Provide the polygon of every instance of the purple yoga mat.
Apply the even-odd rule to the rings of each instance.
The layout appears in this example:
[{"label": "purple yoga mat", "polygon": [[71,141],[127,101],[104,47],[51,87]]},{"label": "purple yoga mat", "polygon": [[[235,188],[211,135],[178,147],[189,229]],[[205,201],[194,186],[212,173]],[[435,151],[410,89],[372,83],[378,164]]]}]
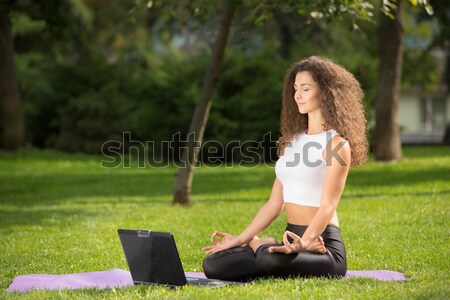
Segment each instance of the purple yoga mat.
[{"label": "purple yoga mat", "polygon": [[[102,289],[119,287],[132,286],[133,282],[129,271],[118,269],[113,269],[106,271],[59,275],[37,274],[24,275],[16,277],[9,287],[7,292],[25,292],[32,289],[41,290],[50,290],[92,288]],[[405,281],[406,279],[402,273],[392,271],[380,270],[369,270],[353,271],[349,270],[345,277],[353,278],[356,277],[371,278],[384,281]],[[206,278],[204,273],[194,272],[185,272],[186,276],[201,278]]]},{"label": "purple yoga mat", "polygon": [[50,290],[69,289],[92,288],[106,289],[107,288],[121,287],[133,285],[133,283],[130,272],[128,271],[116,269],[105,271],[59,275],[39,274],[24,275],[16,277],[8,289],[8,292],[12,292],[16,291],[21,292],[25,292],[31,289],[42,290],[46,289]]}]

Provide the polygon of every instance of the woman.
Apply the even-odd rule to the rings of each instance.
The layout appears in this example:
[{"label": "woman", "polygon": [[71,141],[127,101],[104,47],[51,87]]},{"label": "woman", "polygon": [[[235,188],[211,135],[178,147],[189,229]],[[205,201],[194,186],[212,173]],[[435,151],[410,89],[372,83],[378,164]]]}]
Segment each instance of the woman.
[{"label": "woman", "polygon": [[[345,247],[342,239],[336,210],[345,185],[350,166],[358,166],[363,164],[367,157],[366,123],[362,101],[363,93],[358,82],[352,74],[339,65],[326,58],[313,56],[295,63],[288,71],[284,80],[281,116],[281,136],[278,141],[278,159],[275,169],[276,176],[269,199],[256,215],[250,224],[237,237],[216,230],[211,237],[212,245],[202,248],[210,255],[203,260],[203,269],[208,278],[243,281],[260,276],[344,276],[347,269]],[[288,222],[281,245],[273,238],[260,238],[256,236],[269,226],[284,208]]]}]

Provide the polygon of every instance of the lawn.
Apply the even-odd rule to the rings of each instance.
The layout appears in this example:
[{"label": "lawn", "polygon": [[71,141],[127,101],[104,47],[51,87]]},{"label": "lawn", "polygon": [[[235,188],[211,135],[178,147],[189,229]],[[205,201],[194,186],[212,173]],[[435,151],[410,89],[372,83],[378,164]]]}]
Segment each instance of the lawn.
[{"label": "lawn", "polygon": [[[371,160],[362,168],[351,171],[338,211],[341,227],[346,244],[349,270],[382,269],[402,272],[408,278],[408,282],[381,282],[370,279],[273,279],[259,280],[245,286],[234,286],[215,289],[188,287],[173,290],[163,287],[141,286],[103,290],[91,289],[68,291],[37,291],[7,294],[6,289],[16,276],[33,273],[62,274],[127,268],[117,233],[117,228],[143,228],[174,233],[185,271],[201,271],[201,262],[205,255],[200,249],[207,244],[211,233],[216,229],[236,234],[245,227],[262,204],[267,200],[274,177],[274,166],[240,167],[227,168],[200,166],[195,172],[193,190],[194,205],[188,207],[172,206],[171,201],[171,188],[176,170],[174,166],[163,168],[137,168],[134,162],[130,168],[104,168],[100,167],[101,157],[29,149],[14,153],[0,152],[0,228],[1,298],[40,299],[46,298],[167,299],[306,299],[450,299],[449,235],[450,181],[450,147],[406,147],[404,151],[405,160],[395,163],[377,163]],[[281,237],[287,219],[282,214],[262,235]]]}]

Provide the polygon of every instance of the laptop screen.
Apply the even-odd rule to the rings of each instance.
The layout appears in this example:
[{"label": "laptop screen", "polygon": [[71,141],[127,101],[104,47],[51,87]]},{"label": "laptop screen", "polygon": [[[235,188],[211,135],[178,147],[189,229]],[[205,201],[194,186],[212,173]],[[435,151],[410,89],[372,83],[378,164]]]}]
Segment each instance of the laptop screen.
[{"label": "laptop screen", "polygon": [[131,230],[119,229],[118,232],[129,268],[135,285],[140,283],[149,284],[161,284],[175,286],[181,286],[187,284],[186,279],[174,240],[173,235],[167,232],[157,232],[145,230]]}]

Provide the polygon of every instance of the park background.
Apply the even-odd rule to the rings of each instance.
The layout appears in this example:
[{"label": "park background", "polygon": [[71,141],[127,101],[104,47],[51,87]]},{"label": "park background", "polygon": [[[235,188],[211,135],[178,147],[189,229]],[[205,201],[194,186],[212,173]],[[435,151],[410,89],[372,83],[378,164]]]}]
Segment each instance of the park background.
[{"label": "park background", "polygon": [[[369,280],[344,281],[315,279],[267,280],[248,287],[208,291],[192,289],[173,291],[159,287],[97,291],[33,292],[25,295],[15,294],[10,297],[153,298],[292,298],[449,298],[448,231],[448,201],[450,174],[448,123],[450,118],[449,4],[445,1],[384,1],[384,6],[377,1],[236,1],[222,60],[211,98],[211,106],[198,159],[201,164],[195,171],[189,206],[173,206],[173,187],[183,147],[213,59],[227,1],[107,1],[97,0],[47,1],[0,1],[1,38],[0,93],[2,102],[0,152],[0,186],[2,293],[6,297],[6,288],[15,276],[31,273],[64,274],[126,267],[115,230],[120,227],[173,231],[186,271],[201,271],[202,248],[215,228],[238,233],[267,198],[273,178],[274,146],[278,137],[282,82],[285,72],[293,62],[310,55],[322,55],[334,59],[355,74],[364,90],[372,154],[366,167],[351,172],[339,211],[348,249],[350,269],[390,269],[404,273],[410,280],[405,283],[382,283]],[[386,26],[402,26],[401,45],[396,57],[390,50],[392,30],[382,30]],[[377,141],[376,127],[390,123],[390,142]],[[381,84],[386,60],[389,70],[400,69],[397,78],[388,84]],[[265,234],[279,236],[285,221],[282,216]],[[377,104],[384,100],[398,104],[399,110],[382,111]],[[234,141],[246,143],[240,152],[227,152],[225,147]],[[391,148],[388,155],[376,155],[377,147]],[[383,90],[392,90],[392,100],[382,96]],[[115,140],[121,144],[118,148],[104,147]],[[396,9],[401,4],[402,16],[395,19]]]}]

